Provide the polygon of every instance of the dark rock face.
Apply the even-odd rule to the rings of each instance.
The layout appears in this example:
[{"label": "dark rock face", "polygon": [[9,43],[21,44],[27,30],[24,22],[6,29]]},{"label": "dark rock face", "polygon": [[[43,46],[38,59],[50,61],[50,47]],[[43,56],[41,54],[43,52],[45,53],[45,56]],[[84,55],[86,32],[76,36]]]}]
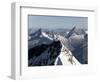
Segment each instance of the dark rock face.
[{"label": "dark rock face", "polygon": [[81,64],[88,64],[88,35],[86,35],[88,34],[84,35],[84,39],[83,43],[75,47],[75,50],[72,51],[73,54],[76,58]]},{"label": "dark rock face", "polygon": [[60,42],[61,41],[53,41],[52,43],[47,45],[48,44],[43,44],[32,48],[28,50],[28,62],[29,60],[28,65],[31,66],[43,66],[50,65],[54,65],[54,63],[56,59],[60,53],[62,46]]},{"label": "dark rock face", "polygon": [[80,45],[81,46],[77,46],[74,51],[72,51],[73,54],[78,61],[82,64],[88,64],[88,55],[87,44],[86,46]]},{"label": "dark rock face", "polygon": [[62,65],[61,59],[59,57],[58,60],[57,65]]},{"label": "dark rock face", "polygon": [[28,50],[28,58],[29,60],[34,56],[38,57],[38,55],[39,57],[41,53],[48,48],[48,45],[43,44],[39,46],[37,46]]}]

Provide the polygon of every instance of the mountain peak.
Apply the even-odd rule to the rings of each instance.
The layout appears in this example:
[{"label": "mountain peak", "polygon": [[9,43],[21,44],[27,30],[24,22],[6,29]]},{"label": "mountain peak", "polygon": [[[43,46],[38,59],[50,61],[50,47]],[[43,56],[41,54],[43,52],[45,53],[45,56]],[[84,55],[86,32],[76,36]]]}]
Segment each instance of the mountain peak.
[{"label": "mountain peak", "polygon": [[67,36],[68,39],[71,35],[78,35],[85,34],[85,31],[84,30],[80,28],[76,28],[76,26],[74,26],[70,31]]},{"label": "mountain peak", "polygon": [[41,35],[42,33],[42,29],[41,28],[39,29],[30,35],[31,36],[32,36],[36,37]]},{"label": "mountain peak", "polygon": [[42,33],[42,29],[40,28],[34,33],[38,33],[40,36]]},{"label": "mountain peak", "polygon": [[67,36],[68,39],[75,31],[76,29],[76,26],[74,26],[69,32]]},{"label": "mountain peak", "polygon": [[75,25],[72,29],[73,30],[77,29]]}]

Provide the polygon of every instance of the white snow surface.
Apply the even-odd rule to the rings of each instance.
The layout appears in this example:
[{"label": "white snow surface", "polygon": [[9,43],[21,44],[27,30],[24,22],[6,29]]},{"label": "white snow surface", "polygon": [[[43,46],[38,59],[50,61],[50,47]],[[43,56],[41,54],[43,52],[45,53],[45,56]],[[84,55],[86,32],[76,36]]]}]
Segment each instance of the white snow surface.
[{"label": "white snow surface", "polygon": [[58,56],[55,62],[55,65],[57,65],[58,59],[58,57],[61,61],[63,66],[64,65],[75,65],[80,64],[78,61],[67,48],[63,45],[61,51],[60,55]]},{"label": "white snow surface", "polygon": [[52,38],[48,36],[45,32],[41,32],[41,34],[36,37],[34,37],[38,34],[34,34],[36,35],[31,37],[33,38],[35,39],[33,39],[28,42],[29,48],[35,47],[35,46],[43,44],[49,44],[54,40]]},{"label": "white snow surface", "polygon": [[47,39],[54,40],[52,38],[48,36],[45,32],[42,32],[42,34],[43,36],[49,38]]}]

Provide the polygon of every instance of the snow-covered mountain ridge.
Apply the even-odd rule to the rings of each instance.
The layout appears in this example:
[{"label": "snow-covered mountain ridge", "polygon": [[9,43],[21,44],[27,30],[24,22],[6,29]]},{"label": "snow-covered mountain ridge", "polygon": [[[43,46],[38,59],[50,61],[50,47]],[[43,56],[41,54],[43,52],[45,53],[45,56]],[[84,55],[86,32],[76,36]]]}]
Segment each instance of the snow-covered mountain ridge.
[{"label": "snow-covered mountain ridge", "polygon": [[[87,62],[87,57],[85,60],[81,58],[84,58],[84,53],[83,55],[83,53],[77,53],[80,51],[76,49],[80,49],[81,52],[84,47],[84,50],[86,50],[87,46],[88,45],[84,46],[87,42],[86,39],[87,37],[85,31],[80,29],[79,31],[75,26],[74,28],[69,31],[67,35],[65,33],[64,36],[59,33],[51,32],[46,32],[41,29],[40,29],[33,33],[29,35],[28,44],[28,65],[31,66],[39,66],[56,65],[73,65],[80,64],[86,62]],[[82,54],[83,56],[80,56],[80,54]],[[87,56],[86,54],[88,53],[85,53],[86,57]],[[82,59],[82,63],[81,61]]]}]

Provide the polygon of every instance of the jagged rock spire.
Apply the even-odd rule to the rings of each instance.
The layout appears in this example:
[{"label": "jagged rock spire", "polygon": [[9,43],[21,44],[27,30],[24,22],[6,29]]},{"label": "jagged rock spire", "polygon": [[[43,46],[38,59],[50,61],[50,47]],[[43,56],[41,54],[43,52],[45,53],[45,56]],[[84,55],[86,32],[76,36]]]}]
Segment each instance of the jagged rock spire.
[{"label": "jagged rock spire", "polygon": [[76,26],[74,26],[70,31],[67,36],[68,39],[72,34],[73,32],[76,28]]},{"label": "jagged rock spire", "polygon": [[36,35],[34,36],[40,36],[42,33],[42,29],[40,28],[35,32],[30,35],[32,36]]},{"label": "jagged rock spire", "polygon": [[76,26],[74,26],[70,31],[67,36],[68,39],[71,35],[76,34],[76,35],[85,34],[85,31],[84,30],[80,28],[76,28]]}]

